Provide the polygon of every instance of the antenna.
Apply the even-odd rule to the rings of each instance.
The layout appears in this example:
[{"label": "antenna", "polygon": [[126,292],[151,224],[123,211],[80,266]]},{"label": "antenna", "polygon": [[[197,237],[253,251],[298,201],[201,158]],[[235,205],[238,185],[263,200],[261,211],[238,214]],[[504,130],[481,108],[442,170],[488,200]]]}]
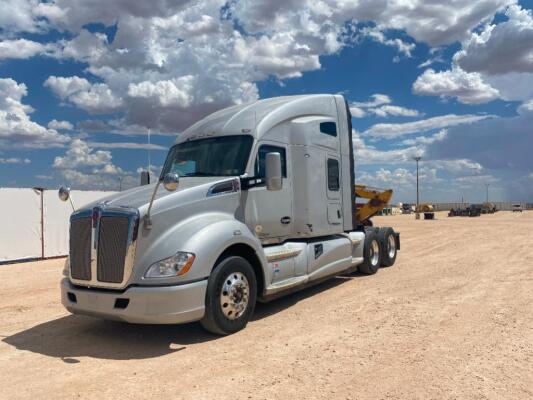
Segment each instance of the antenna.
[{"label": "antenna", "polygon": [[151,130],[149,127],[148,132],[148,182],[150,182],[151,168]]}]

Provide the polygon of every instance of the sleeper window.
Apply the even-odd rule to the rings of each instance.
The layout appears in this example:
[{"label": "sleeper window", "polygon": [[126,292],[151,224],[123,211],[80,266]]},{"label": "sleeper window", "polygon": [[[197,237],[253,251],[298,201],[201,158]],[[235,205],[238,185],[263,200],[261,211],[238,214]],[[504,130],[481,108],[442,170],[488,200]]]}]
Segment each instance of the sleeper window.
[{"label": "sleeper window", "polygon": [[323,122],[321,123],[320,124],[320,132],[325,134],[328,135],[336,137],[337,135],[337,130],[335,122]]}]

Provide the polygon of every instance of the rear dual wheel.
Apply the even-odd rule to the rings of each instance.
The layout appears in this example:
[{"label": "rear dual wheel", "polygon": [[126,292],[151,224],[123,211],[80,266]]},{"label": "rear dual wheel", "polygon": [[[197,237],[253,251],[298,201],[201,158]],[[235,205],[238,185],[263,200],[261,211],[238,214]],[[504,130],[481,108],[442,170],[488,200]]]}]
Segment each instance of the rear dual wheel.
[{"label": "rear dual wheel", "polygon": [[365,235],[365,240],[363,252],[363,263],[359,265],[358,270],[365,274],[375,274],[380,267],[387,267],[392,266],[395,262],[397,254],[397,244],[396,235],[392,228],[387,227],[385,228],[375,228],[366,230]]},{"label": "rear dual wheel", "polygon": [[387,267],[392,266],[395,262],[397,254],[397,242],[396,235],[393,229],[389,227],[381,228],[378,233],[378,238],[381,245],[382,254],[381,257],[381,267]]},{"label": "rear dual wheel", "polygon": [[365,234],[365,239],[363,251],[363,263],[359,265],[358,270],[363,273],[368,275],[375,274],[379,268],[381,263],[381,248],[378,236],[375,230],[374,229],[370,230],[367,230]]}]

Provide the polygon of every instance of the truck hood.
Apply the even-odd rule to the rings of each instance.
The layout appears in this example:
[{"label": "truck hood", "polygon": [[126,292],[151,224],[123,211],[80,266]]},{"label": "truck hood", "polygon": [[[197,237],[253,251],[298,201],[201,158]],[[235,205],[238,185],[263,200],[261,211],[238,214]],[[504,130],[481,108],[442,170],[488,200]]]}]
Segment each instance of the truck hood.
[{"label": "truck hood", "polygon": [[[111,195],[88,204],[75,211],[80,211],[86,209],[91,209],[98,205],[104,205],[107,207],[126,207],[139,209],[143,215],[148,206],[156,183],[137,187]],[[233,177],[182,177],[176,190],[172,192],[167,191],[161,183],[156,194],[153,207],[156,208],[159,201],[170,196],[179,196],[192,189],[201,186],[206,185],[206,191],[214,183],[226,181]]]}]

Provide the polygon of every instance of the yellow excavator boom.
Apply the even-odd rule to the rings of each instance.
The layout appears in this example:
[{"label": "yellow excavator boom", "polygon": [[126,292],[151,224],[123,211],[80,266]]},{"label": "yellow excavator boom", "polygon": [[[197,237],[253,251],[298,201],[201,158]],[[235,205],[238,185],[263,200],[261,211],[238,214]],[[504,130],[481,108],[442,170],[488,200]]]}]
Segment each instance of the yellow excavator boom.
[{"label": "yellow excavator boom", "polygon": [[392,197],[393,193],[393,189],[382,190],[384,189],[371,188],[364,185],[354,185],[355,195],[358,197],[364,198],[370,200],[366,203],[356,210],[356,219],[358,223],[363,223],[376,214],[388,205]]}]

